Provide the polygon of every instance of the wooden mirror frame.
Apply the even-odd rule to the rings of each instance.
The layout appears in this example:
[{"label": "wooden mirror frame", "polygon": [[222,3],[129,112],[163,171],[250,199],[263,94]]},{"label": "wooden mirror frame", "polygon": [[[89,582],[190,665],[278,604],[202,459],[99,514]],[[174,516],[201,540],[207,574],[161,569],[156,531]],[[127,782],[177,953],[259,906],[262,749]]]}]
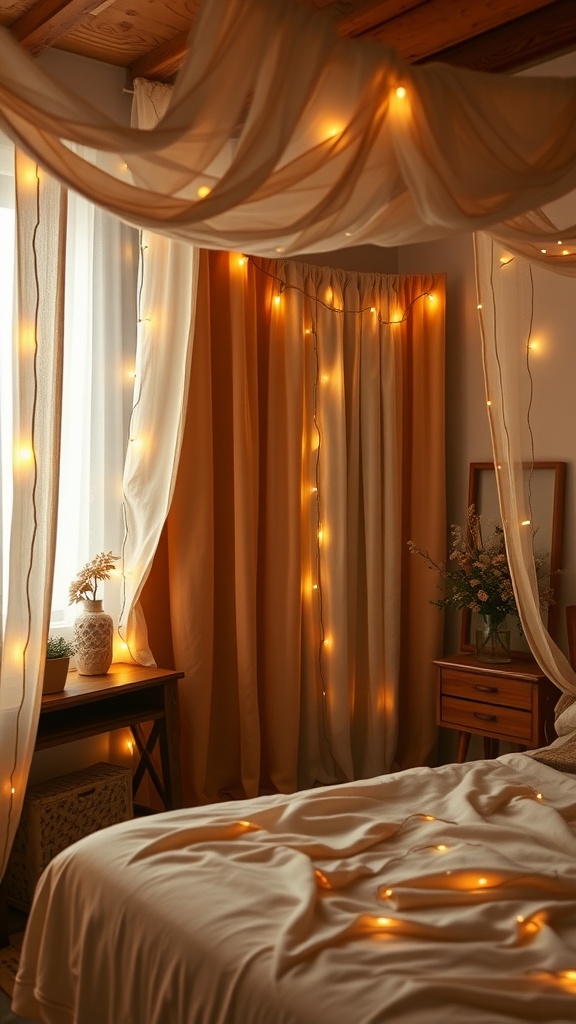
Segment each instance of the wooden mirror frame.
[{"label": "wooden mirror frame", "polygon": [[[553,471],[554,477],[552,504],[550,511],[550,543],[549,548],[550,570],[552,574],[562,568],[566,462],[537,461],[533,463],[532,469],[535,474],[539,470]],[[494,462],[470,463],[468,497],[468,507],[474,505],[478,514],[482,516],[483,510],[478,505],[481,488],[481,473],[494,472]],[[470,609],[463,609],[462,614],[460,651],[475,651],[476,647],[472,640],[472,614]],[[551,575],[550,585],[555,593],[555,603],[548,608],[547,630],[552,638],[556,639],[558,624],[558,607],[556,599],[558,576]],[[532,655],[528,650],[512,650],[511,655],[518,658],[531,659]]]}]

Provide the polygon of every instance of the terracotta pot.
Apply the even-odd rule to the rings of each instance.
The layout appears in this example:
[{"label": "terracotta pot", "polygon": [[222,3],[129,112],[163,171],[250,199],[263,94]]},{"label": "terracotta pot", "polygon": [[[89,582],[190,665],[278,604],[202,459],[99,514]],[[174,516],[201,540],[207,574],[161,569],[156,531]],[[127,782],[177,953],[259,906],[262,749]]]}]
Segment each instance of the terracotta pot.
[{"label": "terracotta pot", "polygon": [[70,657],[63,657],[46,659],[43,680],[43,694],[58,692],[64,689],[66,684],[69,666]]}]

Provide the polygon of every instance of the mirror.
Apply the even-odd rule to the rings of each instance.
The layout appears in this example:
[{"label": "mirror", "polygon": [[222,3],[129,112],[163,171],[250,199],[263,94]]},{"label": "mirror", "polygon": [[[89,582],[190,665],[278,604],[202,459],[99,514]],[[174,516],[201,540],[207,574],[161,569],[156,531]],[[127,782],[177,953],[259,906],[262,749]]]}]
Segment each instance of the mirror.
[{"label": "mirror", "polygon": [[[562,550],[565,480],[565,462],[535,462],[532,467],[531,482],[531,497],[532,519],[536,527],[534,542],[535,555],[546,557],[549,571],[553,573],[562,567]],[[492,462],[470,464],[468,507],[473,504],[482,519],[483,532],[486,539],[501,522],[494,466]],[[481,616],[465,608],[462,613],[461,651],[475,651],[474,639],[476,627],[482,624]],[[527,642],[515,623],[511,620],[511,653],[513,657],[531,657]],[[554,602],[543,615],[545,624],[552,638],[556,639],[558,623],[558,605]],[[551,576],[550,586],[555,590],[558,584],[558,577]]]}]

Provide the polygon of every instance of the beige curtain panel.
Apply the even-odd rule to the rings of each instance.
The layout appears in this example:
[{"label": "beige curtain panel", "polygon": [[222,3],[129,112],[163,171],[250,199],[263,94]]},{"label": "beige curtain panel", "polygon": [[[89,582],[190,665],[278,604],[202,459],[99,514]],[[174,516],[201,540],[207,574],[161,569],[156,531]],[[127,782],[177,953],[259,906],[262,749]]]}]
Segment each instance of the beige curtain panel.
[{"label": "beige curtain panel", "polygon": [[239,253],[201,252],[196,323],[186,424],[173,501],[167,520],[167,558],[163,552],[142,598],[157,659],[169,664],[171,635],[175,662],[186,675],[180,694],[184,785],[187,802],[293,789],[375,775],[428,761],[436,748],[433,660],[441,646],[442,618],[428,603],[437,593],[433,574],[408,552],[407,540],[417,536],[434,551],[443,548],[445,537],[444,401],[444,276],[386,276],[337,271],[292,261],[244,260]]},{"label": "beige curtain panel", "polygon": [[[340,39],[330,18],[289,0],[212,0],[201,5],[185,66],[180,71],[168,111],[153,131],[129,130],[52,80],[3,30],[0,34],[0,123],[9,135],[57,178],[124,219],[211,248],[239,250],[270,256],[328,250],[364,243],[392,246],[441,236],[456,231],[490,228],[521,246],[532,245],[534,254],[556,229],[522,215],[576,187],[576,81],[571,80],[490,75],[442,65],[410,66],[381,44],[361,39]],[[90,146],[110,156],[107,173],[70,151],[70,141]],[[565,240],[576,232],[574,226],[563,225]]]}]

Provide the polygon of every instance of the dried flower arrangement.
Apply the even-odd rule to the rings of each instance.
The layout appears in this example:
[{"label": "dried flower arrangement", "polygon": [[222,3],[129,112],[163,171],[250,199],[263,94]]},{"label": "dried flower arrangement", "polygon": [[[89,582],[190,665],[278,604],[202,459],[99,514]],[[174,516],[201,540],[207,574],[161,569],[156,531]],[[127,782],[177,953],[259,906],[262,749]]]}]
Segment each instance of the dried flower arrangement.
[{"label": "dried flower arrangement", "polygon": [[96,600],[98,582],[109,579],[112,571],[115,567],[114,563],[118,560],[118,556],[114,556],[111,551],[106,553],[102,552],[95,556],[91,562],[87,563],[77,575],[69,589],[69,604],[76,603],[82,600]]},{"label": "dried flower arrangement", "polygon": [[[425,559],[429,567],[438,571],[441,577],[438,587],[444,590],[444,596],[430,603],[438,607],[468,608],[495,622],[502,622],[509,613],[519,618],[506,553],[503,529],[498,525],[487,542],[483,541],[480,517],[472,504],[467,513],[467,537],[459,525],[451,525],[451,548],[449,560],[457,564],[454,570],[432,559],[427,551],[423,551],[412,541],[407,542],[411,553],[417,553]],[[536,556],[535,563],[541,609],[547,609],[554,601],[554,592],[548,583],[551,574],[546,569],[547,557]]]}]

